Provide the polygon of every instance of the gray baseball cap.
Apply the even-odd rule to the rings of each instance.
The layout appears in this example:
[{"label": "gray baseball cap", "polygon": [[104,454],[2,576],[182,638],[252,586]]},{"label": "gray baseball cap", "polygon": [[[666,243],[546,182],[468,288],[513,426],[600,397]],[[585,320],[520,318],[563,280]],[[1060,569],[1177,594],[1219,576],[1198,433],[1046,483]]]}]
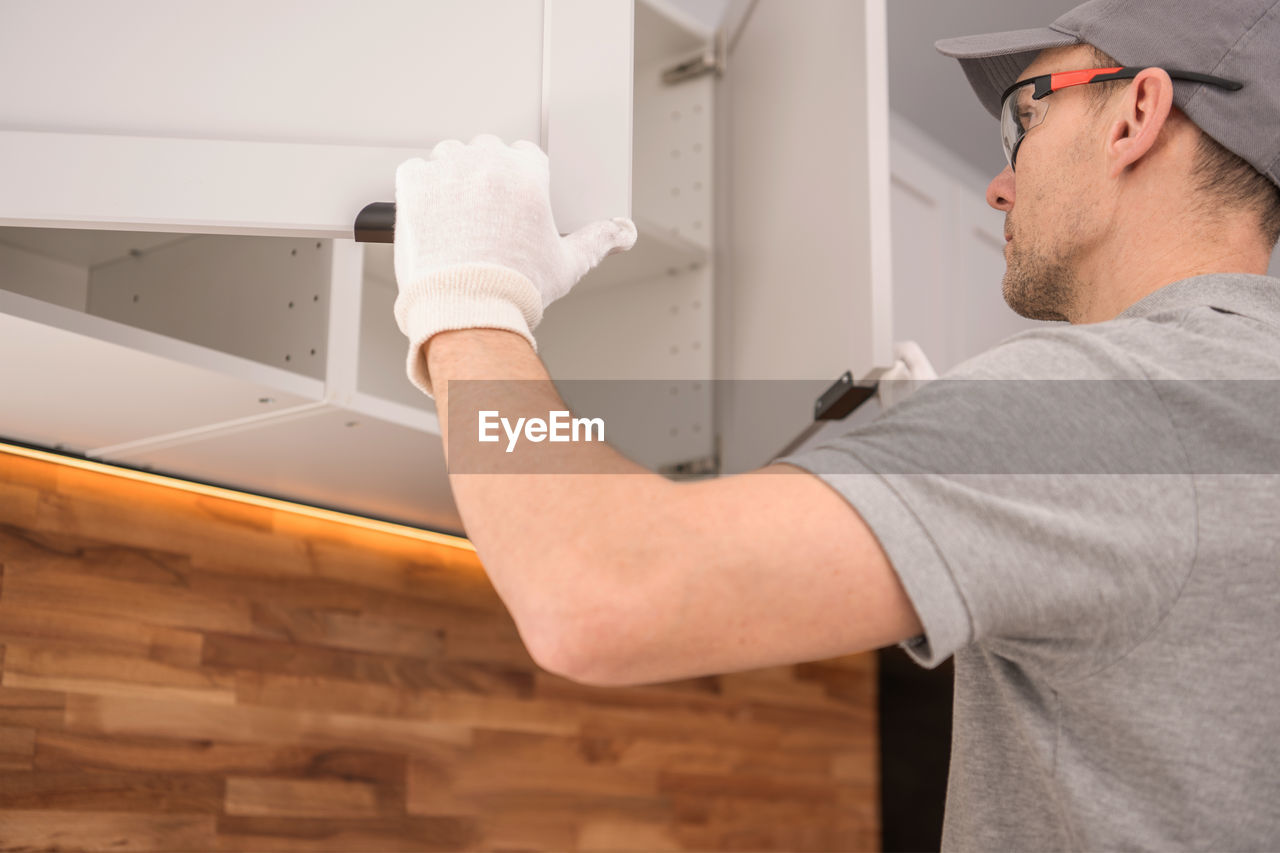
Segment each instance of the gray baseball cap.
[{"label": "gray baseball cap", "polygon": [[958,59],[981,104],[995,117],[1000,118],[1000,97],[1041,50],[1087,43],[1105,52],[1126,66],[1154,66],[1209,74],[1245,83],[1238,92],[1196,82],[1174,81],[1174,102],[1198,127],[1280,186],[1280,0],[1090,0],[1061,16],[1048,27],[945,39],[935,43],[939,53]]}]

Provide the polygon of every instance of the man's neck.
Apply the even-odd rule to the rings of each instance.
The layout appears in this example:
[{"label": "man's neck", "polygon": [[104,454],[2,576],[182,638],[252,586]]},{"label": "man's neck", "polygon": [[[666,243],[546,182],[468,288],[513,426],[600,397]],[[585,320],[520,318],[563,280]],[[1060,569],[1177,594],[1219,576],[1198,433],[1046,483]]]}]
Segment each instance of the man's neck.
[{"label": "man's neck", "polygon": [[1133,304],[1169,284],[1196,276],[1215,273],[1244,273],[1264,275],[1268,269],[1270,254],[1253,234],[1243,233],[1237,230],[1234,235],[1222,233],[1192,241],[1179,241],[1178,235],[1165,231],[1153,239],[1149,230],[1141,238],[1115,242],[1096,255],[1082,272],[1081,280],[1090,283],[1074,307],[1070,321],[1074,324],[1094,323],[1112,319]]}]

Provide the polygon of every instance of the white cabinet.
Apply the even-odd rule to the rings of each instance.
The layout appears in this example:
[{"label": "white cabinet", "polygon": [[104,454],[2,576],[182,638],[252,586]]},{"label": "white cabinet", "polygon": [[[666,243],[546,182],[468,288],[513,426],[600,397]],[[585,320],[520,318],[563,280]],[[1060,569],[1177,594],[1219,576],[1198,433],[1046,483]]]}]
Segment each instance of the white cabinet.
[{"label": "white cabinet", "polygon": [[[398,0],[361,4],[332,0],[193,3],[0,0],[0,72],[25,84],[6,92],[0,121],[0,437],[126,465],[447,531],[462,531],[449,489],[433,406],[404,376],[407,345],[391,314],[396,291],[390,245],[352,240],[355,215],[368,203],[393,200],[395,166],[446,138],[468,139],[482,132],[539,142],[550,154],[553,210],[562,233],[601,218],[629,214],[641,229],[636,248],[608,260],[547,312],[537,334],[540,352],[572,407],[602,388],[626,381],[681,383],[679,400],[612,438],[624,452],[652,467],[719,459],[721,470],[756,468],[803,426],[814,395],[846,368],[860,376],[889,366],[888,227],[875,210],[888,194],[883,66],[883,1],[812,0],[801,8],[775,0],[731,8],[728,32],[718,39],[658,0]],[[717,379],[800,380],[754,409]],[[723,70],[664,83],[663,72],[718,47]]]},{"label": "white cabinet", "polygon": [[728,189],[721,249],[726,260],[717,294],[719,362],[732,382],[720,385],[719,410],[722,470],[733,473],[756,468],[811,423],[814,401],[847,369],[858,379],[873,378],[892,364],[892,308],[885,10],[883,0],[807,0],[803,3],[762,1],[748,8],[746,25],[736,35],[724,84],[721,135],[728,140],[721,179]]},{"label": "white cabinet", "polygon": [[481,131],[542,143],[551,157],[554,203],[565,231],[629,206],[631,13],[628,2],[512,0],[381,0],[362,4],[343,0],[228,0],[175,3],[158,0],[5,0],[0,5],[0,74],[9,81],[0,118],[1,220],[15,224],[185,232],[350,237],[353,216],[366,202],[392,198],[395,165],[446,138],[467,139]]}]

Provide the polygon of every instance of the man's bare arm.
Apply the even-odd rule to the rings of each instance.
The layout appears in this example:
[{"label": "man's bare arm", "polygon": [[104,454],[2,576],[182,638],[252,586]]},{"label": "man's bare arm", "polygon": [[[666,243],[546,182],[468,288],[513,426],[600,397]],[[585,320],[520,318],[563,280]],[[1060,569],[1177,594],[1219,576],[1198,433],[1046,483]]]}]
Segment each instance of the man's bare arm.
[{"label": "man's bare arm", "polygon": [[[752,473],[693,483],[674,483],[631,462],[604,443],[572,443],[563,451],[572,457],[575,474],[450,474],[454,495],[471,540],[537,662],[549,670],[586,683],[608,685],[648,683],[825,658],[892,644],[921,633],[920,622],[885,554],[869,528],[843,498],[813,475],[788,465],[772,465]],[[544,366],[523,337],[503,330],[471,329],[439,333],[428,342],[427,355],[448,454],[448,379],[550,379]],[[549,381],[521,383],[521,391],[542,396],[519,404],[546,412],[567,408]]]},{"label": "man's bare arm", "polygon": [[[617,550],[633,546],[637,519],[653,518],[670,498],[675,484],[625,458],[605,442],[567,444],[561,452],[574,456],[569,470],[588,473],[467,474],[450,471],[450,482],[464,525],[497,591],[510,611],[532,655],[547,669],[558,672],[571,668],[577,615],[613,598]],[[568,408],[552,384],[544,365],[522,336],[499,329],[461,329],[433,335],[425,347],[446,452],[449,456],[449,380],[476,379],[542,380],[512,384],[524,397],[511,407],[546,412]]]}]

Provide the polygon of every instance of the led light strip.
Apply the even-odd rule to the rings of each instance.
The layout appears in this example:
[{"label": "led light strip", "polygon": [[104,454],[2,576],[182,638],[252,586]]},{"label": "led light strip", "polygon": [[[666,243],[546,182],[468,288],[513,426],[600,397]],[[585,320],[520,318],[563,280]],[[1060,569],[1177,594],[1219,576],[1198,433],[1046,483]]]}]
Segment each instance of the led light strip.
[{"label": "led light strip", "polygon": [[120,467],[76,457],[0,442],[0,452],[144,483],[291,513],[317,519],[405,537],[435,544],[475,552],[473,544],[465,538],[287,501],[205,484]]}]

